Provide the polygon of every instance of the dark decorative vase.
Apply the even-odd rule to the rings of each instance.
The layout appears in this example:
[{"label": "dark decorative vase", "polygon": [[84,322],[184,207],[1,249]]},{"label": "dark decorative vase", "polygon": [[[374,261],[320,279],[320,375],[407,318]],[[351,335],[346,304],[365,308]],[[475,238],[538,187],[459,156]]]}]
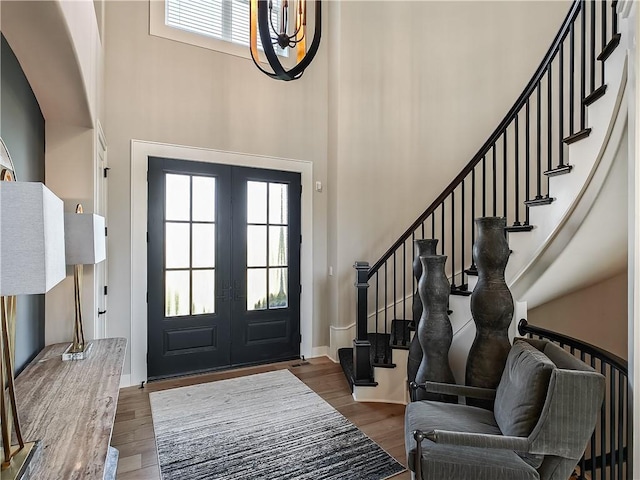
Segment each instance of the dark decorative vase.
[{"label": "dark decorative vase", "polygon": [[[413,326],[416,332],[411,340],[408,357],[407,372],[408,383],[414,381],[423,356],[423,352],[419,342],[417,334],[419,322],[423,312],[423,306],[417,286],[413,296],[412,310],[413,316]],[[419,282],[423,271],[422,264],[420,257],[426,255],[435,255],[438,239],[418,239],[414,241],[416,255],[413,264],[413,272],[417,282]]]},{"label": "dark decorative vase", "polygon": [[[417,334],[423,355],[417,372],[415,382],[422,383],[429,381],[448,383],[456,383],[448,359],[448,355],[453,336],[452,327],[447,312],[447,308],[450,291],[450,285],[445,272],[444,267],[447,257],[440,255],[420,256],[423,272],[418,283],[418,291],[422,302],[424,306],[422,315],[418,325]],[[431,400],[449,402],[457,402],[457,397],[448,395],[428,393],[423,390],[418,390],[416,397],[419,400]]]},{"label": "dark decorative vase", "polygon": [[[508,328],[512,320],[514,309],[513,298],[506,284],[504,275],[510,252],[505,235],[506,219],[502,217],[483,217],[475,220],[477,228],[476,242],[472,248],[478,272],[478,281],[471,297],[471,311],[476,327],[476,335],[468,356],[466,366],[465,383],[470,386],[489,388],[496,388],[502,375],[510,345],[508,334]],[[469,404],[486,408],[492,408],[492,401],[468,400]]]}]

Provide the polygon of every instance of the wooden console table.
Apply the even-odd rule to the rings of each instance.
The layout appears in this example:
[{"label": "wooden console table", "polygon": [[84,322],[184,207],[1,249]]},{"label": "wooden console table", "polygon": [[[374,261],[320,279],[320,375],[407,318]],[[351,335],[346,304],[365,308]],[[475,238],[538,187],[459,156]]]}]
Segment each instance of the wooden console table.
[{"label": "wooden console table", "polygon": [[122,369],[126,350],[126,338],[94,340],[89,359],[63,362],[60,357],[69,343],[47,346],[16,379],[16,393],[24,441],[40,440],[40,453],[34,460],[31,478],[41,480],[103,480],[105,465],[115,417]]}]

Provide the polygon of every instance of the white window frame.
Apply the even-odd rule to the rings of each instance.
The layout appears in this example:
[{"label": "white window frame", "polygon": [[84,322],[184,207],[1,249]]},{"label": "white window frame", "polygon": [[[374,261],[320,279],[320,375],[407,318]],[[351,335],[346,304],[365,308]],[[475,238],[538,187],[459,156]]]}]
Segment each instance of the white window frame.
[{"label": "white window frame", "polygon": [[249,47],[228,41],[166,25],[165,20],[165,10],[166,4],[165,0],[149,0],[149,33],[151,35],[200,47],[243,58],[252,59]]}]

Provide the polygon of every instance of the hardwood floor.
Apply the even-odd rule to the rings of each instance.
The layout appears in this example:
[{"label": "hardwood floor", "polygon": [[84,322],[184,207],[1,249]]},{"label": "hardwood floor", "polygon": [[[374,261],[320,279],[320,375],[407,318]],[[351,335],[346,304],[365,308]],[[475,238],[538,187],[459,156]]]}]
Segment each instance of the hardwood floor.
[{"label": "hardwood floor", "polygon": [[[150,392],[287,368],[389,453],[404,465],[405,461],[404,438],[404,405],[372,403],[358,403],[353,400],[350,390],[340,366],[326,357],[307,360],[306,362],[295,361],[207,374],[168,380],[153,382],[143,388],[133,387],[121,389],[111,444],[120,451],[120,457],[117,474],[117,480],[160,480],[156,448],[149,399]],[[393,480],[407,480],[411,477],[407,471],[396,476]]]}]

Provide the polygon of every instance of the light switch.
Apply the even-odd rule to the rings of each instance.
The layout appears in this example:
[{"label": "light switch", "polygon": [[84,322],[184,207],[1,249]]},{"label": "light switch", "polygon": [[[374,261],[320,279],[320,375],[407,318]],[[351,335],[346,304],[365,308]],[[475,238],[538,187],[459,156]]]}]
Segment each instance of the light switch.
[{"label": "light switch", "polygon": [[316,181],[315,184],[315,188],[317,192],[322,192],[323,186],[321,181]]}]

